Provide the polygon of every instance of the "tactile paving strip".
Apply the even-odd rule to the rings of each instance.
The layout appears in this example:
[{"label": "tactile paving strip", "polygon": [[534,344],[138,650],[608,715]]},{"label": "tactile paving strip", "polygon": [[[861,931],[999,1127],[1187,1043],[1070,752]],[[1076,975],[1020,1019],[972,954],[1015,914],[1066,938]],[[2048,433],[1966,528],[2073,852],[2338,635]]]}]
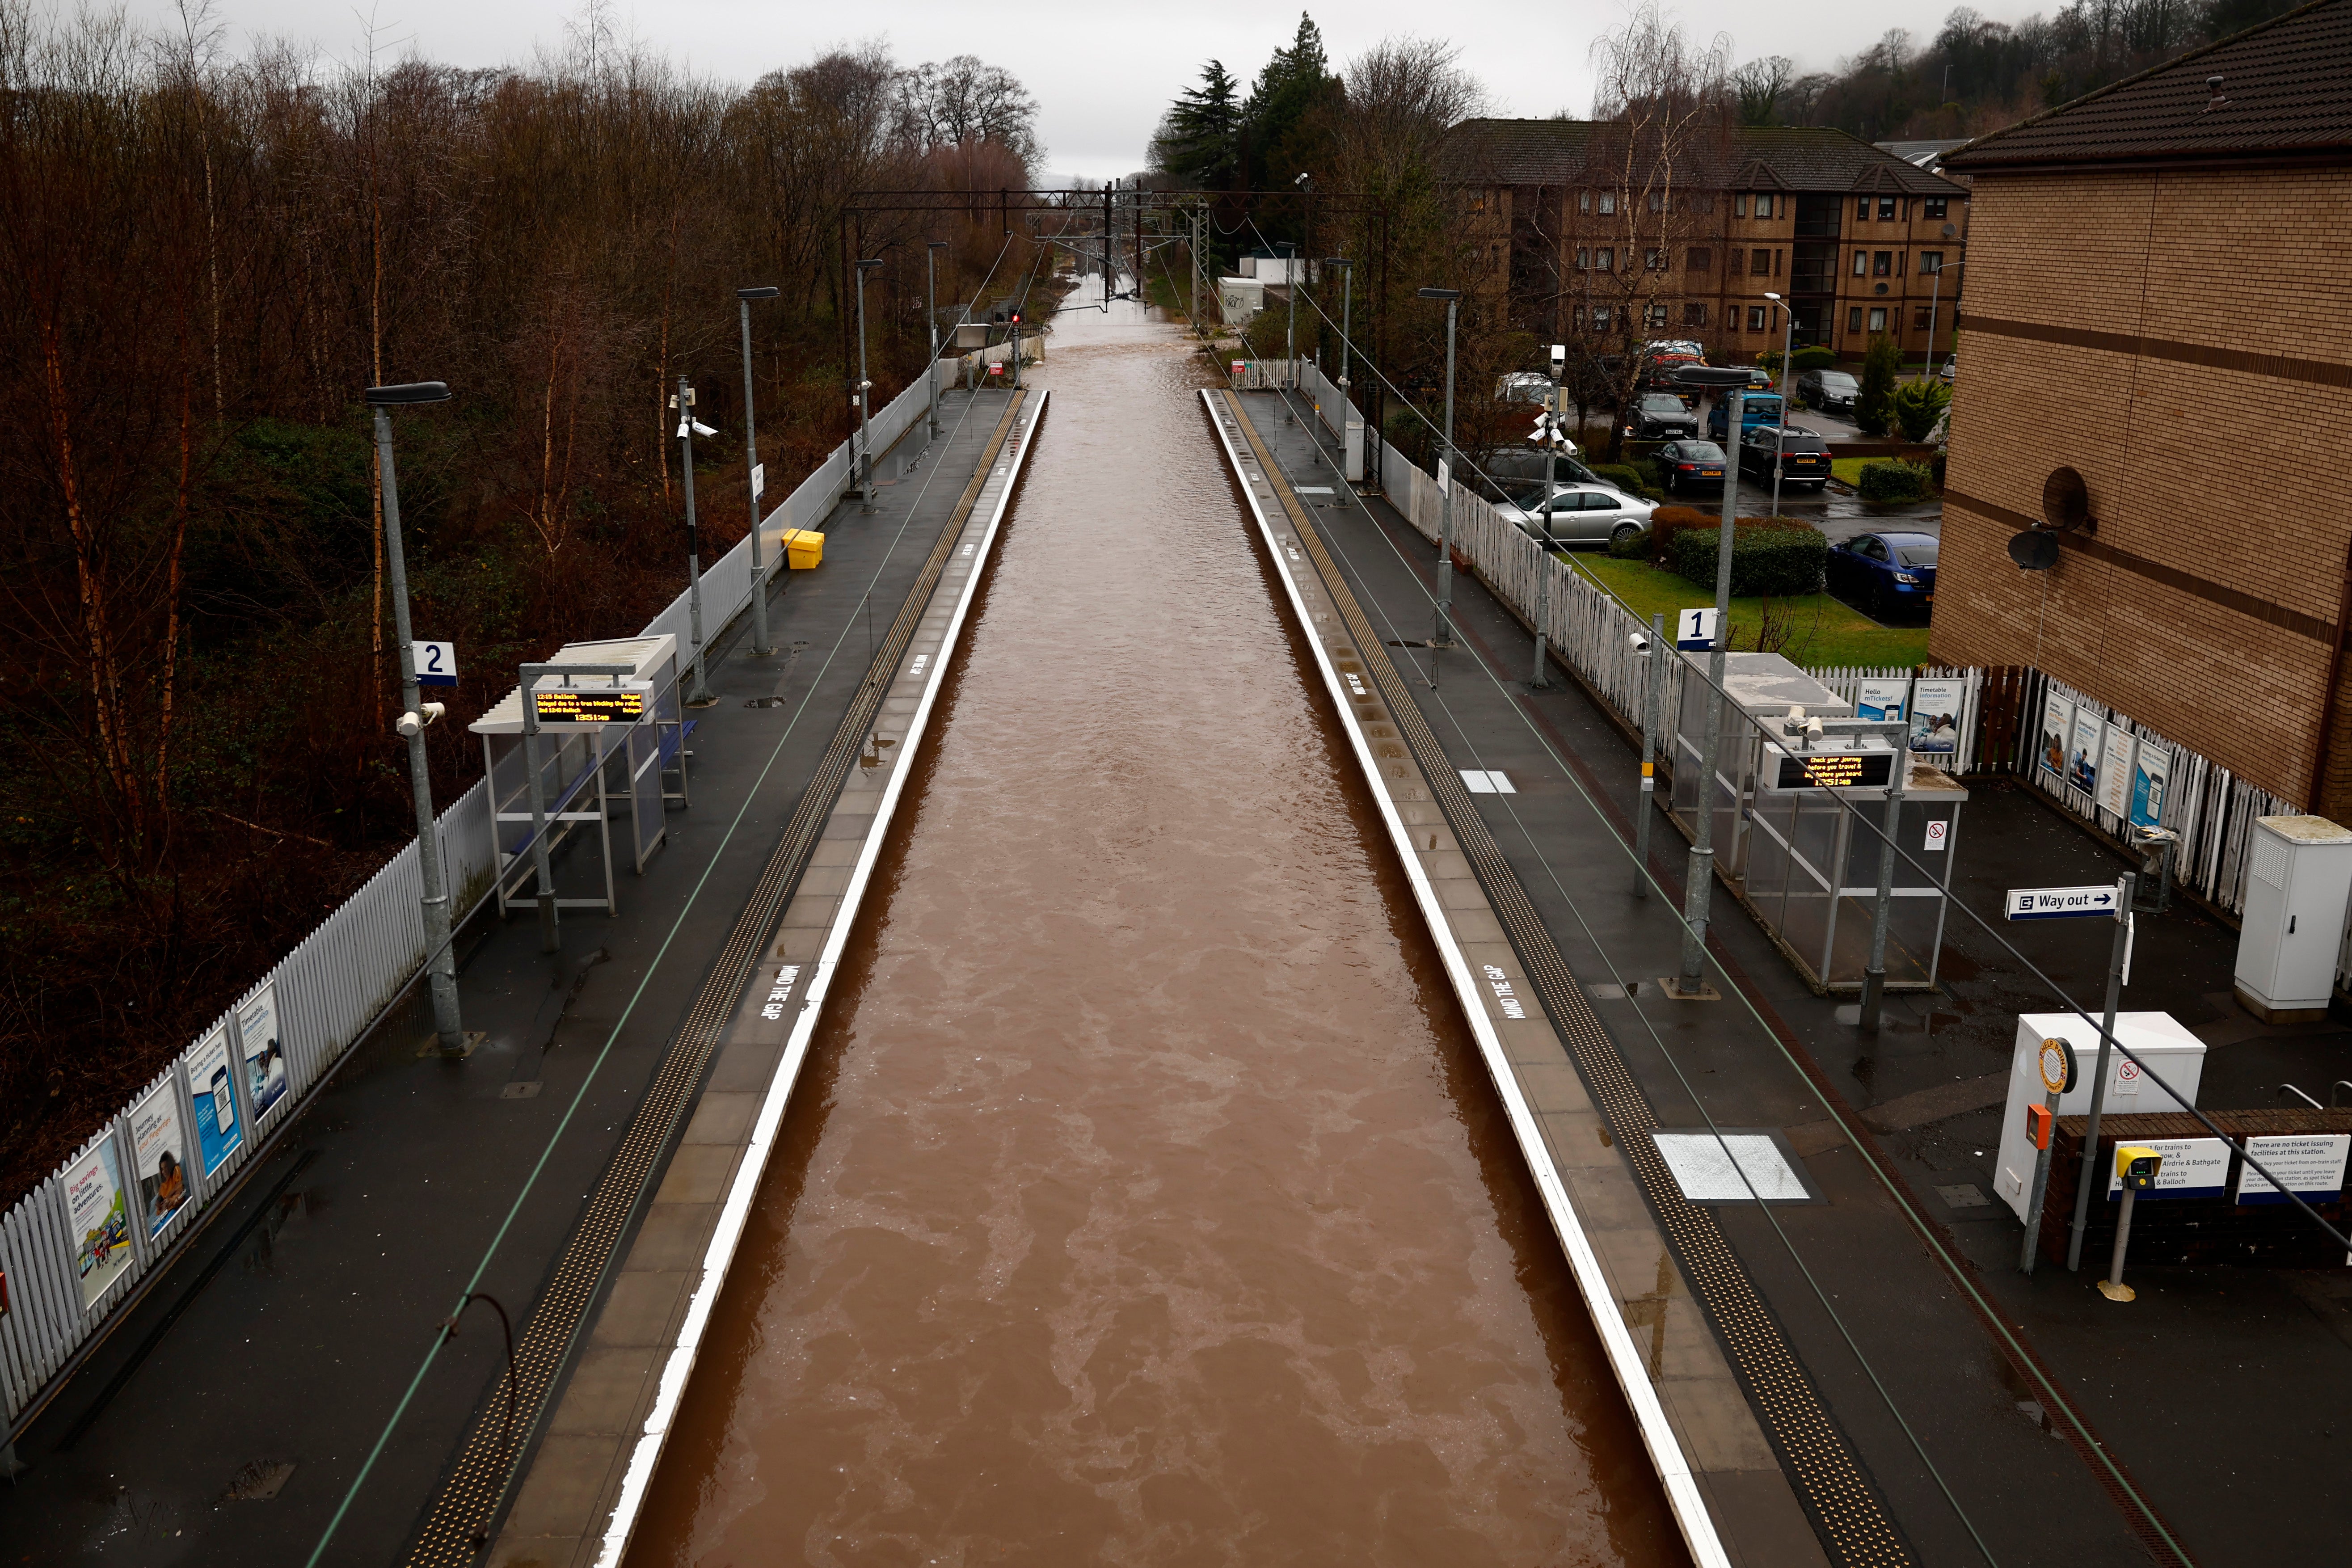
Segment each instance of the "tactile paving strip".
[{"label": "tactile paving strip", "polygon": [[[1686,1200],[1648,1134],[1660,1123],[1507,862],[1318,532],[1286,485],[1279,487],[1286,508],[1443,811],[1612,1134],[1629,1159],[1699,1302],[1725,1341],[1729,1358],[1833,1561],[1858,1568],[1897,1568],[1913,1561],[1905,1541],[1711,1214]],[[1280,472],[1237,399],[1232,402],[1243,430],[1268,475]]]},{"label": "tactile paving strip", "polygon": [[478,1558],[531,1435],[542,1422],[562,1370],[635,1215],[659,1176],[663,1155],[679,1135],[717,1044],[761,957],[887,691],[978,497],[1030,395],[1014,396],[877,653],[812,781],[685,1019],[515,1347],[516,1441],[507,1446],[505,1375],[492,1386],[407,1559],[409,1568],[463,1568]]}]

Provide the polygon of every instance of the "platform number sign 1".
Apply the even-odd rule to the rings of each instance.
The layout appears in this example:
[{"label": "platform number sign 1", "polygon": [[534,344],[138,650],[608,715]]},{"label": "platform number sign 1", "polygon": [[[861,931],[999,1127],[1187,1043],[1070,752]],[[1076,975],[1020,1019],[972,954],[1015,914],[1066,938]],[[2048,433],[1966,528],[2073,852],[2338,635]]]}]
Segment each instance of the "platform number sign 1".
[{"label": "platform number sign 1", "polygon": [[454,642],[412,642],[413,659],[418,683],[422,686],[455,686],[457,682]]},{"label": "platform number sign 1", "polygon": [[1717,611],[1711,607],[1681,609],[1676,614],[1675,646],[1680,650],[1703,651],[1712,648],[1717,633]]}]

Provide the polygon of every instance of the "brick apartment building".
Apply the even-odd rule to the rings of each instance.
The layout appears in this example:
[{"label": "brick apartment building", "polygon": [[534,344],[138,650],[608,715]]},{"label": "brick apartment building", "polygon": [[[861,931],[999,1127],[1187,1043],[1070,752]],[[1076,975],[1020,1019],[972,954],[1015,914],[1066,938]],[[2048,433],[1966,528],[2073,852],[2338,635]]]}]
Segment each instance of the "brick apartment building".
[{"label": "brick apartment building", "polygon": [[1793,308],[1797,345],[1824,344],[1857,359],[1874,335],[1891,335],[1910,357],[1927,353],[1932,331],[1948,345],[1969,221],[1967,188],[1836,130],[1715,127],[1627,158],[1623,132],[1612,123],[1558,120],[1473,120],[1456,128],[1450,153],[1474,228],[1484,228],[1496,289],[1507,288],[1510,322],[1545,341],[1605,341],[1625,335],[1621,312],[1635,312],[1634,336],[1696,339],[1717,363],[1737,363],[1781,345],[1785,318],[1766,293],[1779,293]]},{"label": "brick apartment building", "polygon": [[[1947,165],[1971,180],[1975,215],[1967,315],[1962,319],[1931,657],[1949,663],[2035,666],[2309,811],[2352,822],[2352,704],[2344,654],[2352,612],[2352,484],[2342,456],[2352,398],[2352,0],[2324,0],[1949,153]],[[2011,537],[2041,525],[2045,479],[2062,466],[2084,477],[2096,529],[2057,532],[2057,564],[2030,573],[2011,562]]]}]

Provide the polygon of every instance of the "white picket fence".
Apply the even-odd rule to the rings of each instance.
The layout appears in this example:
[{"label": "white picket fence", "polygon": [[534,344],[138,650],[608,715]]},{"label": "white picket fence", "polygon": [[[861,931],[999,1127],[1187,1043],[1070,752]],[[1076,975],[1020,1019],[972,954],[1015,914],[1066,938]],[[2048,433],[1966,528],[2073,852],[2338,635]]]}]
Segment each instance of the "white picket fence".
[{"label": "white picket fence", "polygon": [[[0,1413],[11,1440],[34,1401],[142,1279],[172,1258],[204,1212],[222,1195],[421,970],[425,955],[417,844],[412,840],[319,925],[55,1172],[0,1218]],[[437,817],[437,836],[456,910],[469,912],[491,889],[497,856],[487,789],[478,781]],[[853,446],[845,442],[761,522],[764,575],[775,572],[783,530],[820,524],[851,482]],[[749,535],[701,574],[707,640],[749,607],[753,586]],[[927,411],[928,384],[919,381],[872,418],[873,452],[885,453]],[[152,1226],[147,1213],[163,1186],[159,1154],[168,1149],[184,1173],[185,1197]],[[682,593],[638,635],[676,634],[681,649],[691,651],[689,595]],[[191,1064],[215,1065],[225,1053],[230,1105],[225,1121],[209,1069],[200,1082]],[[196,1121],[201,1110],[212,1121],[226,1149],[207,1152]],[[142,1163],[155,1166],[156,1194],[142,1189]],[[120,1215],[103,1200],[110,1188],[123,1206]]]}]

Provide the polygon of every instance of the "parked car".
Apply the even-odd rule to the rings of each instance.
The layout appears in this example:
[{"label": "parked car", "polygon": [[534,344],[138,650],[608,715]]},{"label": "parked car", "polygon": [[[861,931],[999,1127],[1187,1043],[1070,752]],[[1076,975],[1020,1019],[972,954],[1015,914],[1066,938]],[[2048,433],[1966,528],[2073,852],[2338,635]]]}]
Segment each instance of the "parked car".
[{"label": "parked car", "polygon": [[1828,553],[1826,574],[1829,590],[1881,621],[1897,609],[1916,606],[1924,610],[1932,605],[1938,546],[1937,537],[1922,533],[1892,531],[1860,535],[1836,543]]},{"label": "parked car", "polygon": [[1501,378],[1497,390],[1498,400],[1507,403],[1548,406],[1550,401],[1553,384],[1549,375],[1533,372],[1521,372],[1507,374]]},{"label": "parked car", "polygon": [[1538,481],[1505,486],[1509,498],[1495,507],[1497,514],[1535,537],[1562,545],[1612,542],[1632,537],[1649,526],[1654,508],[1650,502],[1601,484],[1580,484],[1561,489],[1547,501],[1544,486]]},{"label": "parked car", "polygon": [[1794,427],[1753,426],[1746,430],[1740,450],[1740,473],[1765,482],[1771,479],[1777,455],[1784,487],[1808,486],[1817,494],[1824,489],[1831,475],[1832,461],[1827,444],[1820,436]]},{"label": "parked car", "polygon": [[[1743,395],[1741,421],[1744,429],[1760,426],[1777,427],[1784,422],[1785,411],[1783,401],[1777,394],[1751,393]],[[1709,410],[1706,435],[1719,444],[1727,444],[1727,398],[1717,398]]]},{"label": "parked car", "polygon": [[1774,374],[1759,366],[1744,367],[1748,373],[1748,390],[1770,392],[1775,390],[1778,384]]},{"label": "parked car", "polygon": [[1671,496],[1711,491],[1719,493],[1724,484],[1727,458],[1722,447],[1715,443],[1697,439],[1685,439],[1666,444],[1654,456],[1664,489]]},{"label": "parked car", "polygon": [[1636,396],[1625,413],[1625,433],[1641,440],[1670,440],[1697,436],[1696,419],[1681,398],[1668,392],[1648,392]]},{"label": "parked car", "polygon": [[1859,384],[1853,375],[1839,370],[1816,370],[1801,372],[1796,384],[1797,393],[1811,407],[1829,412],[1853,412],[1859,396]]},{"label": "parked car", "polygon": [[[1507,484],[1511,480],[1540,480],[1545,478],[1544,451],[1529,447],[1505,447],[1493,453],[1482,467],[1496,480]],[[1620,488],[1602,480],[1573,453],[1551,453],[1551,478],[1561,484],[1583,484],[1612,489]]]},{"label": "parked car", "polygon": [[1956,358],[1948,355],[1942,363],[1939,372],[1940,378],[1948,384],[1954,383],[1956,375]]}]

